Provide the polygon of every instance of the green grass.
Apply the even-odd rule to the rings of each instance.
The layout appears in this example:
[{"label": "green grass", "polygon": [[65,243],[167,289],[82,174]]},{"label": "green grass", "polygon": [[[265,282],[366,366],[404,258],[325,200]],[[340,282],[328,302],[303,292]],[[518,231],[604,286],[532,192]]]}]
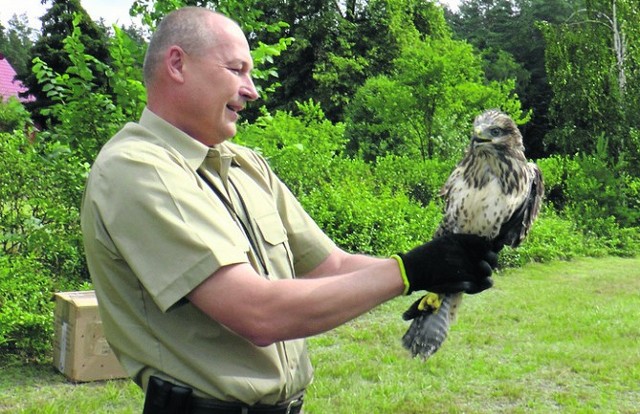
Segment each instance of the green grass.
[{"label": "green grass", "polygon": [[[315,379],[307,394],[305,414],[403,413],[638,413],[640,406],[640,259],[598,258],[546,264],[531,264],[521,269],[505,271],[495,277],[496,287],[482,294],[466,297],[456,323],[441,350],[426,362],[410,358],[400,344],[400,338],[408,325],[399,316],[414,298],[404,298],[393,301],[338,329],[310,340],[311,353],[316,369]],[[143,395],[129,380],[72,385],[50,367],[5,364],[0,371],[0,412],[35,413],[140,413]]]},{"label": "green grass", "polygon": [[76,384],[71,383],[54,369],[52,365],[24,365],[12,363],[5,363],[0,369],[0,413],[21,413],[44,414],[73,413],[120,413],[125,414],[140,413],[142,409],[143,394],[135,384],[128,380],[121,380]]}]

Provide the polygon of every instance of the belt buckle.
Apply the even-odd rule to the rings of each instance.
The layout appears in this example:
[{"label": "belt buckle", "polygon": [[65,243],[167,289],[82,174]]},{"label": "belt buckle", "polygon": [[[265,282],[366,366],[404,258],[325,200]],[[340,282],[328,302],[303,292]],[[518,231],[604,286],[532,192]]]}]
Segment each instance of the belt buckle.
[{"label": "belt buckle", "polygon": [[299,399],[293,399],[295,400],[291,400],[287,406],[286,411],[285,409],[285,414],[291,414],[293,408],[296,403],[299,402]]}]

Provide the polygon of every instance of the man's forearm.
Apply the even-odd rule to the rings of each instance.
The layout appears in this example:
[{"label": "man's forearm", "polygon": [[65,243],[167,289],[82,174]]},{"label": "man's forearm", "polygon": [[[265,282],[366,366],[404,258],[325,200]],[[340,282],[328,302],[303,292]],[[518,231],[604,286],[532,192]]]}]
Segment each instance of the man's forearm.
[{"label": "man's forearm", "polygon": [[371,266],[379,265],[383,259],[377,257],[360,254],[350,254],[336,248],[329,257],[318,266],[310,272],[300,276],[304,278],[314,278],[338,275],[351,272]]}]

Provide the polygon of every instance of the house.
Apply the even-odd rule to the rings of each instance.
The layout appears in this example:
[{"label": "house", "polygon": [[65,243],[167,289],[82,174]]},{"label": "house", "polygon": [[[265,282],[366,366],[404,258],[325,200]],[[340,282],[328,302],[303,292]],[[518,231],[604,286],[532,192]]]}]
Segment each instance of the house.
[{"label": "house", "polygon": [[31,94],[26,98],[19,97],[18,93],[26,92],[27,88],[19,80],[15,79],[16,73],[14,69],[3,54],[0,52],[0,101],[7,101],[12,96],[16,97],[22,102],[30,102],[36,100]]}]

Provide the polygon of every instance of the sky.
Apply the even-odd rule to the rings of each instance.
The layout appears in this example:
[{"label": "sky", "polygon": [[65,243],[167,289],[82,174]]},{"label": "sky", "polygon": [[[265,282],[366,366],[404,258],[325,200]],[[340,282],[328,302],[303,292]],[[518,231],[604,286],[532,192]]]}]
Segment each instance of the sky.
[{"label": "sky", "polygon": [[[107,25],[115,24],[129,26],[133,21],[128,12],[134,0],[81,0],[81,4],[95,22],[103,17]],[[40,17],[45,14],[51,4],[42,5],[40,0],[0,0],[0,20],[6,28],[9,21],[14,14],[19,15],[25,13],[29,20],[29,25],[39,31],[41,27]]]},{"label": "sky", "polygon": [[[103,17],[107,25],[115,24],[129,26],[133,21],[128,12],[134,0],[81,0],[82,5],[94,21],[96,21]],[[50,5],[42,5],[40,0],[0,0],[0,21],[7,28],[8,22],[14,14],[19,15],[25,13],[28,17],[30,26],[39,31],[42,24],[39,19],[46,11]],[[439,0],[442,4],[447,4],[456,8],[461,0]]]}]

